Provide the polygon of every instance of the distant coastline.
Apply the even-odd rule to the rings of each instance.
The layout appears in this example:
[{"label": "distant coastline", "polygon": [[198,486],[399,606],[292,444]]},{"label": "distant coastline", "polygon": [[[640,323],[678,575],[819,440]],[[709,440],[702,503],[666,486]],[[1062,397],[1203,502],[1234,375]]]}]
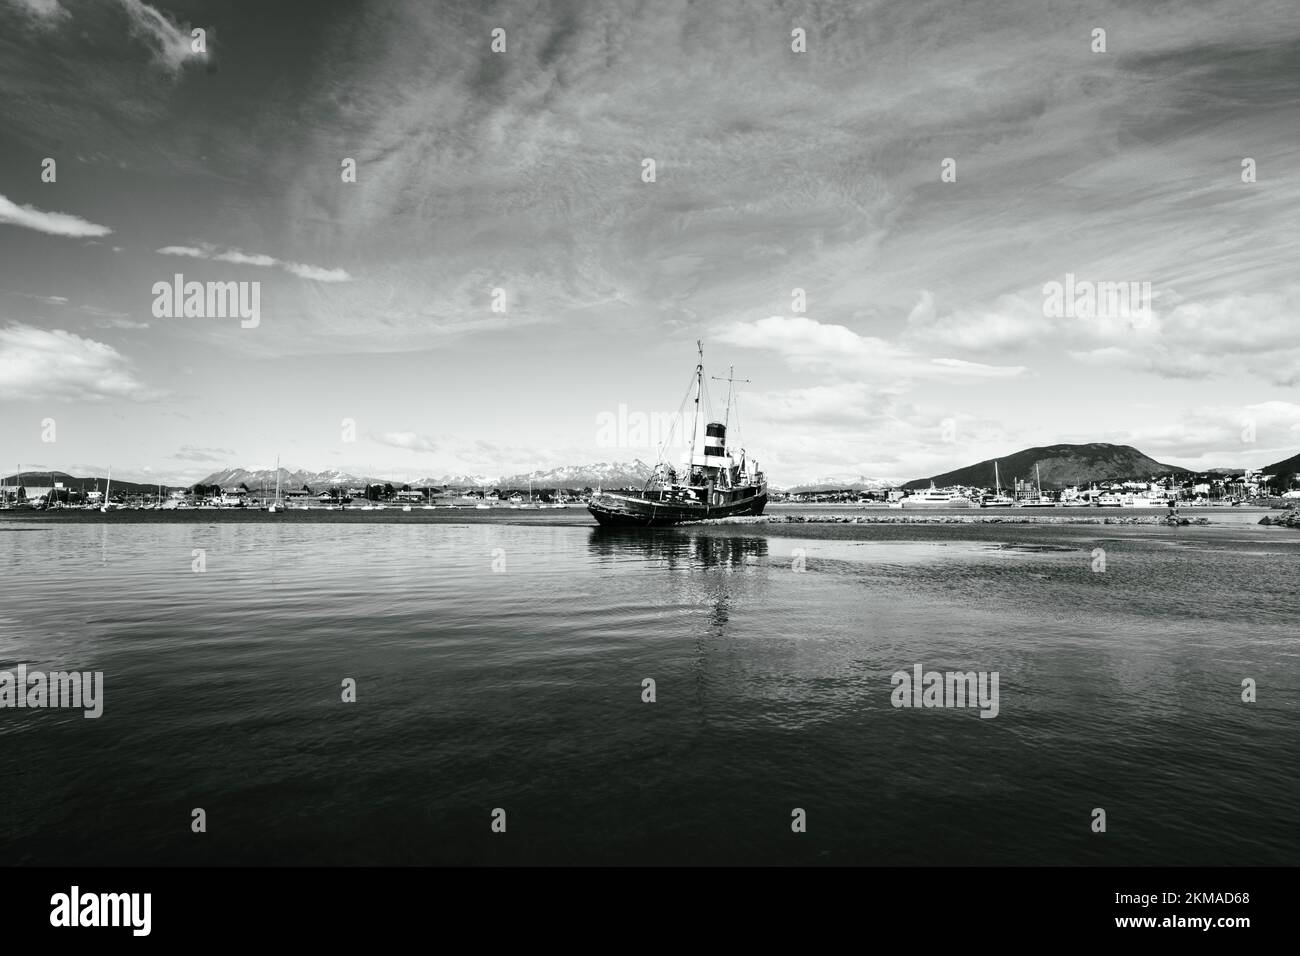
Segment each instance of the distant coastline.
[{"label": "distant coastline", "polygon": [[[892,502],[924,492],[928,485],[975,505],[1008,492],[1009,504],[1044,506],[1094,498],[1137,498],[1139,507],[1155,499],[1181,503],[1245,502],[1289,496],[1300,500],[1300,453],[1261,468],[1215,468],[1199,471],[1159,462],[1129,445],[1095,443],[1037,446],[930,477],[905,481],[861,478],[769,487],[770,501],[807,504]],[[189,485],[113,480],[111,502],[114,507],[206,505],[266,507],[280,488],[279,504],[320,506],[381,505],[439,506],[457,498],[532,504],[579,503],[600,491],[639,491],[655,470],[639,458],[629,462],[599,462],[495,478],[477,475],[452,475],[408,481],[337,471],[311,472],[287,468],[265,469],[225,468]],[[34,466],[0,478],[0,508],[42,501],[76,507],[96,503],[96,495],[108,487],[108,475],[81,477]]]}]

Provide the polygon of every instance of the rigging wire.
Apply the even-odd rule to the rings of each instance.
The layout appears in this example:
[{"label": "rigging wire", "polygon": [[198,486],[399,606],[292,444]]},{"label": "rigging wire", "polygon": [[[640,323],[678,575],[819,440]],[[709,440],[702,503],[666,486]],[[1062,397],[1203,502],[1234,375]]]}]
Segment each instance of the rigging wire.
[{"label": "rigging wire", "polygon": [[[728,446],[741,448],[742,454],[744,450],[741,441],[743,438],[743,431],[741,426],[741,422],[739,404],[739,395],[733,392],[731,396],[731,402],[732,410],[736,419],[735,433],[737,441],[732,443],[730,433],[728,436]],[[745,466],[748,467],[748,461]]]},{"label": "rigging wire", "polygon": [[695,384],[696,373],[692,373],[684,396],[678,408],[670,427],[669,432],[660,445],[657,455],[656,467],[664,462],[664,455],[667,449],[671,444],[679,423],[684,420],[683,415],[683,410],[690,399],[692,389]]}]

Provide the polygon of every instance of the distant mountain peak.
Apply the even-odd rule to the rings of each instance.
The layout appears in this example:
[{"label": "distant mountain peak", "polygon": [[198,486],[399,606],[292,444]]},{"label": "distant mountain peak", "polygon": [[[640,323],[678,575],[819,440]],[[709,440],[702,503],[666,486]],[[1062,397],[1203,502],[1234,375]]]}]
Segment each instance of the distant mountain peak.
[{"label": "distant mountain peak", "polygon": [[1158,462],[1131,446],[1100,442],[1077,444],[1063,443],[1033,447],[940,474],[907,482],[904,488],[926,488],[931,482],[940,487],[955,485],[991,487],[994,481],[994,464],[1003,487],[1011,487],[1017,478],[1036,482],[1040,473],[1043,488],[1059,488],[1071,485],[1111,479],[1143,479],[1158,475],[1189,473],[1189,469]]}]

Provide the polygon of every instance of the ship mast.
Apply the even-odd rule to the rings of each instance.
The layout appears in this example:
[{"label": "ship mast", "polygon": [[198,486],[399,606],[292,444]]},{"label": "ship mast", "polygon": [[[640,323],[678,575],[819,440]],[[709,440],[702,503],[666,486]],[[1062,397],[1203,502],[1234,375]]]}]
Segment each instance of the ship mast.
[{"label": "ship mast", "polygon": [[702,340],[697,340],[698,360],[696,369],[697,391],[694,404],[695,408],[690,450],[691,461],[695,456],[698,437],[698,432],[703,375],[702,352]]},{"label": "ship mast", "polygon": [[729,414],[734,395],[734,385],[738,382],[743,384],[751,382],[748,380],[738,380],[734,379],[734,366],[729,366],[729,373],[727,378],[713,377],[716,381],[725,381],[729,383],[728,395],[724,419],[724,426],[729,426]]},{"label": "ship mast", "polygon": [[[751,380],[738,380],[734,378],[734,366],[729,366],[728,375],[725,379],[717,376],[713,377],[716,381],[726,381],[728,385],[727,399],[723,427],[724,434],[726,434],[729,426],[730,409],[734,399],[734,387],[737,382],[747,383]],[[727,487],[732,485],[732,474],[729,468],[725,468],[722,472],[726,479]],[[724,455],[730,456],[729,448],[733,447],[729,437],[721,450]],[[734,459],[730,459],[734,464]]]}]

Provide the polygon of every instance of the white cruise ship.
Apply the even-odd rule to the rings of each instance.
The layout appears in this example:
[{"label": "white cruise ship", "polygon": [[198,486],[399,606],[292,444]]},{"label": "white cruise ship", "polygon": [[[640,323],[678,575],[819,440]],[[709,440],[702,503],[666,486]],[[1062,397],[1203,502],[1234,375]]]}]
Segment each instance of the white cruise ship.
[{"label": "white cruise ship", "polygon": [[933,480],[929,489],[918,493],[909,494],[901,500],[901,505],[904,509],[913,508],[965,508],[973,506],[973,502],[968,498],[955,491],[936,489]]}]

